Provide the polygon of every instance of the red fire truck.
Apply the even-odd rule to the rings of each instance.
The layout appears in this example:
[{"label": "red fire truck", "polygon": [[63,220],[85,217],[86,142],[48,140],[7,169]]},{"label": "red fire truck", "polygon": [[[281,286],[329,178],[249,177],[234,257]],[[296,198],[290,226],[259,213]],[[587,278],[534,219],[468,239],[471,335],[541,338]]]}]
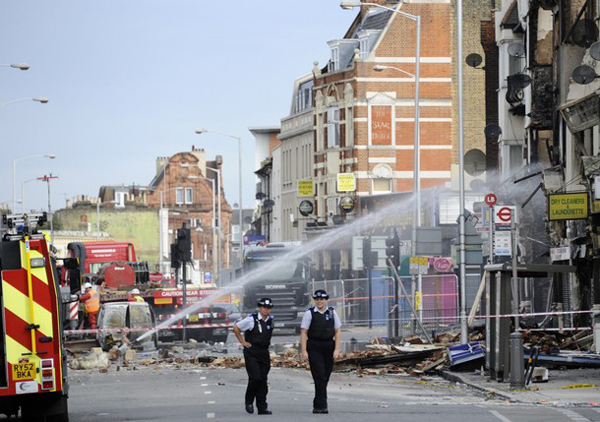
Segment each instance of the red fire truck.
[{"label": "red fire truck", "polygon": [[20,407],[23,420],[41,420],[61,422],[68,422],[67,400],[68,396],[67,365],[61,326],[60,286],[56,277],[55,264],[49,255],[45,237],[36,230],[46,222],[46,213],[25,215],[3,215],[0,227],[2,238],[0,245],[0,265],[1,277],[0,292],[4,299],[0,303],[0,326],[2,330],[0,350],[0,412],[8,416],[17,415]]},{"label": "red fire truck", "polygon": [[[83,275],[83,279],[102,286],[100,298],[101,303],[128,300],[128,294],[134,287],[138,289],[144,299],[150,306],[159,324],[167,320],[182,310],[184,293],[181,286],[176,286],[173,280],[163,278],[162,274],[150,273],[147,262],[137,261],[134,247],[132,243],[104,242],[102,243],[70,243],[67,247],[72,257],[79,259],[79,270]],[[186,316],[186,325],[197,326],[187,330],[187,337],[200,341],[226,342],[228,334],[226,309],[207,305]],[[188,284],[186,291],[186,305],[196,302],[213,293],[217,290]],[[178,340],[182,338],[182,329],[163,329],[159,334],[160,340]],[[64,284],[69,284],[69,273],[65,271]],[[183,321],[179,320],[176,324],[181,326]]]}]

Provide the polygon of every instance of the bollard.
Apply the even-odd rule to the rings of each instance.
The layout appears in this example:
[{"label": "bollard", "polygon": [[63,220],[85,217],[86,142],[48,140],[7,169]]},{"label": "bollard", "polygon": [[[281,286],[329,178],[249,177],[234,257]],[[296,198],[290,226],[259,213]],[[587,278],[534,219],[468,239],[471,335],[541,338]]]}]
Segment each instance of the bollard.
[{"label": "bollard", "polygon": [[69,326],[71,330],[73,330],[77,329],[78,323],[79,305],[78,296],[74,295],[70,295],[69,312]]},{"label": "bollard", "polygon": [[523,341],[521,333],[517,332],[510,333],[510,384],[511,388],[516,389],[524,388],[525,385],[524,380],[524,366],[523,345]]}]

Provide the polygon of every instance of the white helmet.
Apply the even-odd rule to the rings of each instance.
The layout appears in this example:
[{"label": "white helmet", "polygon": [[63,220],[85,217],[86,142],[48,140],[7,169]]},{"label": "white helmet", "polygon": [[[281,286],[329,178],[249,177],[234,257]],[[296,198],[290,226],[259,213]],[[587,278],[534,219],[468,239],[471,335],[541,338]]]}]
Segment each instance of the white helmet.
[{"label": "white helmet", "polygon": [[137,288],[133,288],[135,289],[132,289],[130,293],[135,295],[139,295],[140,293],[140,292]]},{"label": "white helmet", "polygon": [[92,288],[92,284],[88,282],[87,282],[83,284],[83,288],[84,290],[88,288]]}]

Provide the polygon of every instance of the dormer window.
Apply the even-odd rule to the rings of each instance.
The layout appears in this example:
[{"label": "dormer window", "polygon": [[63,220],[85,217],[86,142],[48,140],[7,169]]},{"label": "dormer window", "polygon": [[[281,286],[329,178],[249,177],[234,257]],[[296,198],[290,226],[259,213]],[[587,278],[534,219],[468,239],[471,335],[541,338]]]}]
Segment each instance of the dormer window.
[{"label": "dormer window", "polygon": [[339,70],[340,65],[339,62],[339,48],[340,47],[336,46],[331,48],[331,59],[329,65],[329,71],[335,71]]}]

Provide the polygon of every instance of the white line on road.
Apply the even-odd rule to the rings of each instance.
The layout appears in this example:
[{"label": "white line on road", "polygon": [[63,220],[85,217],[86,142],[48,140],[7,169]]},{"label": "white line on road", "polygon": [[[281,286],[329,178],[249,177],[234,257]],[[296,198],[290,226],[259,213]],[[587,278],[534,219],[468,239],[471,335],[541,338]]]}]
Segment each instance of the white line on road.
[{"label": "white line on road", "polygon": [[492,410],[490,410],[490,414],[491,413],[499,419],[504,422],[512,422],[512,421],[499,413],[499,412]]},{"label": "white line on road", "polygon": [[205,387],[209,385],[207,384],[201,384],[201,387]]},{"label": "white line on road", "polygon": [[207,404],[214,404],[217,402],[213,401],[208,401]]},{"label": "white line on road", "polygon": [[212,394],[212,392],[210,391],[205,391],[204,394]]},{"label": "white line on road", "polygon": [[200,377],[200,380],[206,380],[206,377]]},{"label": "white line on road", "polygon": [[215,413],[207,413],[207,419],[213,418],[215,417]]},{"label": "white line on road", "polygon": [[573,421],[582,422],[591,422],[590,420],[575,412],[571,410],[565,409],[557,409],[558,411],[562,413],[566,416]]}]

